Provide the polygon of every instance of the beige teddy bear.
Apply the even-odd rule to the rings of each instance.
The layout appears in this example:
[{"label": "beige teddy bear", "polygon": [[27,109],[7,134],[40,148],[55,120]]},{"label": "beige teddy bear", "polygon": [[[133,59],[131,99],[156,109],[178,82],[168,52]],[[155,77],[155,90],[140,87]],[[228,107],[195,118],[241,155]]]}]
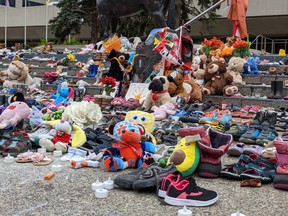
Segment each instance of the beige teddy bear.
[{"label": "beige teddy bear", "polygon": [[28,67],[22,62],[17,60],[16,61],[12,61],[9,65],[7,71],[2,71],[0,75],[1,75],[1,79],[4,81],[3,86],[4,87],[12,88],[13,84],[22,84],[31,85],[33,84],[33,80],[31,76],[29,75],[29,71]]},{"label": "beige teddy bear", "polygon": [[246,84],[243,81],[241,74],[241,73],[243,69],[244,63],[244,59],[243,59],[239,57],[233,57],[229,60],[228,64],[227,73],[229,73],[233,78],[232,86],[233,85],[241,85]]},{"label": "beige teddy bear", "polygon": [[195,82],[200,86],[203,86],[204,84],[204,78],[205,70],[201,69],[197,69],[199,70],[193,72],[193,77],[195,78]]}]

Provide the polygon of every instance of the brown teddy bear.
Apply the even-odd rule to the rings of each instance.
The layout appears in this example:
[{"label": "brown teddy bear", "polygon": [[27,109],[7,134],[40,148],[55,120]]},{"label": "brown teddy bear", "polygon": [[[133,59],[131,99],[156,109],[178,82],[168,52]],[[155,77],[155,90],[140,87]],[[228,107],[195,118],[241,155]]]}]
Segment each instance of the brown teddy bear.
[{"label": "brown teddy bear", "polygon": [[232,86],[233,85],[240,85],[244,84],[241,74],[241,73],[243,69],[244,63],[244,59],[243,59],[239,57],[233,57],[229,60],[228,64],[227,73],[229,73],[233,78]]},{"label": "brown teddy bear", "polygon": [[[183,72],[179,70],[180,71],[174,70],[170,70],[165,73],[167,74],[167,77],[169,82],[169,86],[168,91],[171,97],[173,97],[177,96],[183,98],[187,103],[189,99],[189,93],[184,87],[183,82],[184,84],[184,79]],[[168,75],[167,73],[168,72]]]},{"label": "brown teddy bear", "polygon": [[[172,96],[176,96],[184,98],[186,101],[191,103],[194,102],[201,102],[202,100],[202,96],[201,87],[193,80],[195,79],[185,80],[184,81],[183,70],[182,72],[179,68],[178,71],[175,71],[169,74],[168,77],[169,82],[170,80],[169,90],[170,96],[172,93]],[[185,83],[189,85],[192,88],[191,91],[184,87]],[[168,73],[171,72],[170,70]]]},{"label": "brown teddy bear", "polygon": [[233,81],[233,77],[229,74],[227,72],[226,66],[224,62],[220,61],[214,61],[209,64],[206,69],[205,72],[204,78],[206,82],[203,88],[202,89],[203,94],[214,95],[223,95],[223,94],[228,96],[235,94],[234,88],[235,87],[231,85]]},{"label": "brown teddy bear", "polygon": [[158,76],[152,75],[154,76],[150,76],[151,81],[148,88],[150,91],[148,95],[147,95],[142,107],[145,108],[150,108],[155,105],[155,106],[159,107],[167,102],[170,102],[171,100],[170,94],[169,94],[168,90],[169,86],[169,82],[166,76]]}]

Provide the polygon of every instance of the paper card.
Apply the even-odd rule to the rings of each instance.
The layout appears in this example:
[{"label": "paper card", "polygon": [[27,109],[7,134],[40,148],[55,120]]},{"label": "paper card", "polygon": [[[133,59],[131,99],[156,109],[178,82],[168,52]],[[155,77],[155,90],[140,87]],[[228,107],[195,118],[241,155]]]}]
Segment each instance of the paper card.
[{"label": "paper card", "polygon": [[149,83],[131,83],[125,97],[126,100],[130,99],[128,98],[133,98],[139,100],[141,104],[143,102],[150,91],[148,89]]}]

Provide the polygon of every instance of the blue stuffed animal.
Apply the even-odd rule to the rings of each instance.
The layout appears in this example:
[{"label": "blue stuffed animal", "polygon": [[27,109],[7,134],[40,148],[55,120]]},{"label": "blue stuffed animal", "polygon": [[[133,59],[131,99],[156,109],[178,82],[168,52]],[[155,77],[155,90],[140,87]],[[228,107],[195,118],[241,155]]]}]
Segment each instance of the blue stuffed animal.
[{"label": "blue stuffed animal", "polygon": [[118,142],[112,144],[112,148],[109,148],[103,152],[103,161],[107,171],[112,171],[112,172],[121,170],[125,169],[129,167],[133,168],[137,168],[143,166],[148,165],[154,162],[153,154],[156,150],[156,146],[150,142],[141,142],[141,136],[145,134],[145,128],[141,125],[137,125],[133,123],[126,121],[122,121],[117,123],[113,129],[113,133],[114,137]]},{"label": "blue stuffed animal", "polygon": [[242,73],[245,74],[258,74],[259,70],[258,72],[258,68],[256,63],[257,59],[256,58],[256,62],[255,59],[253,57],[249,57],[244,64]]},{"label": "blue stuffed animal", "polygon": [[56,106],[62,104],[62,105],[66,105],[67,103],[67,98],[69,93],[69,89],[68,84],[67,82],[61,82],[63,83],[59,84],[58,83],[57,92],[56,94],[53,94],[49,97],[52,99],[54,99],[54,102]]}]

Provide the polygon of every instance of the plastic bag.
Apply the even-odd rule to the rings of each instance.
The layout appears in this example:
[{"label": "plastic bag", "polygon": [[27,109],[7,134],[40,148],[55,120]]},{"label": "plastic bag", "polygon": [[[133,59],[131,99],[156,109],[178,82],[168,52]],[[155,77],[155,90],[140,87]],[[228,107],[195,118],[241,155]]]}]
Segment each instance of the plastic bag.
[{"label": "plastic bag", "polygon": [[112,49],[117,50],[115,51],[119,51],[121,47],[121,41],[117,35],[112,36],[114,37],[108,39],[107,41],[103,43],[103,46],[106,52],[110,53]]}]

